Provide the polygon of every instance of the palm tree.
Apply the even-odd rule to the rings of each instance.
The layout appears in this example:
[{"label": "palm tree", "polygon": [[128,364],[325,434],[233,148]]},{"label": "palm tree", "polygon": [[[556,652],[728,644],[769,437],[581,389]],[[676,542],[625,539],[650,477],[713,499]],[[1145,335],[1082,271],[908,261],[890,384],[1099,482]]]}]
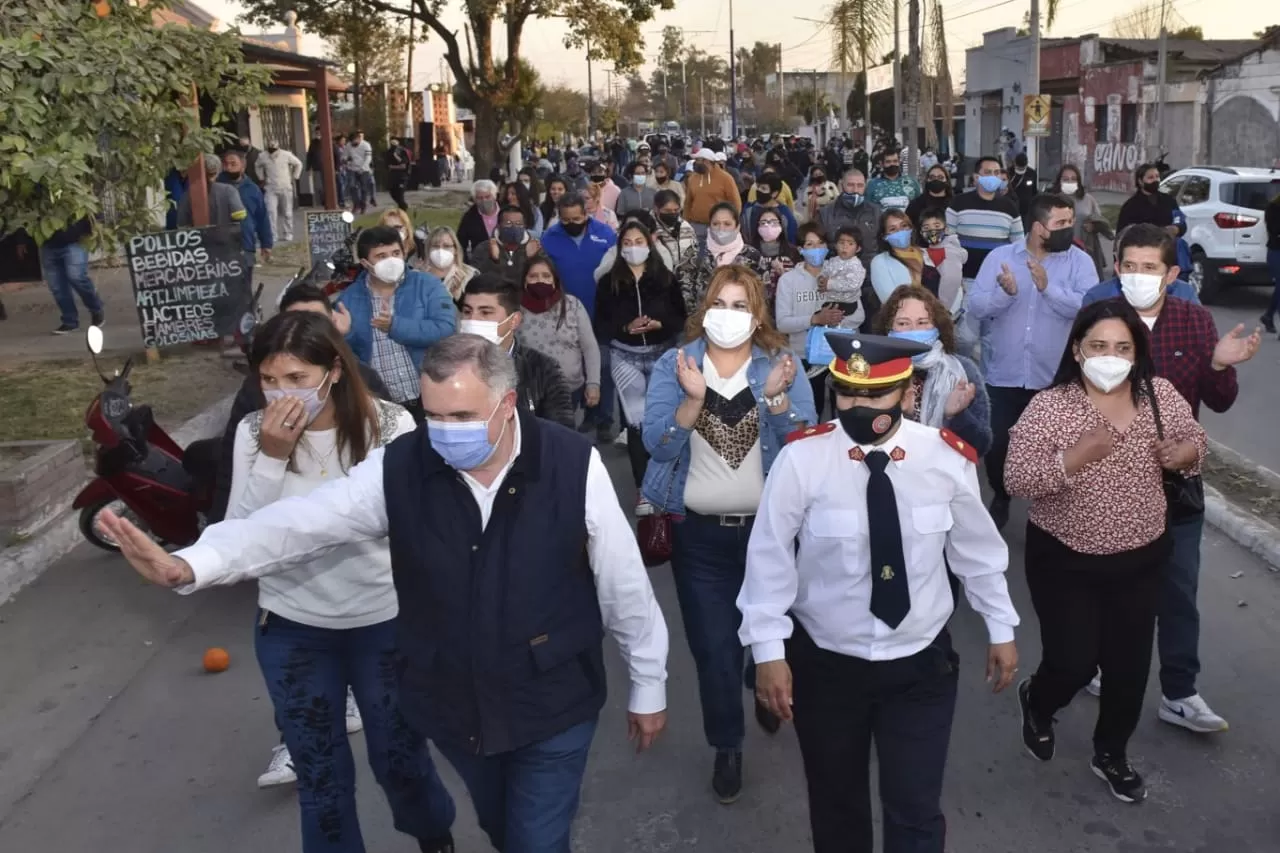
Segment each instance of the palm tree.
[{"label": "palm tree", "polygon": [[[843,75],[860,67],[864,80],[869,65],[875,61],[876,51],[890,27],[894,0],[837,0],[827,13],[832,39],[833,60]],[[864,92],[863,117],[866,124],[868,144],[870,139],[870,95]]]},{"label": "palm tree", "polygon": [[787,97],[788,104],[795,113],[800,115],[804,118],[806,123],[811,125],[820,117],[832,109],[833,105],[825,92],[810,88],[800,88],[792,91]]},{"label": "palm tree", "polygon": [[[929,72],[928,80],[931,87],[930,96],[923,99],[925,104],[938,103],[942,112],[943,133],[951,146],[954,130],[954,96],[948,58],[944,19],[941,0],[933,0],[930,23],[927,29],[928,36],[925,51],[924,63]],[[929,120],[927,127],[932,129],[933,123]]]}]

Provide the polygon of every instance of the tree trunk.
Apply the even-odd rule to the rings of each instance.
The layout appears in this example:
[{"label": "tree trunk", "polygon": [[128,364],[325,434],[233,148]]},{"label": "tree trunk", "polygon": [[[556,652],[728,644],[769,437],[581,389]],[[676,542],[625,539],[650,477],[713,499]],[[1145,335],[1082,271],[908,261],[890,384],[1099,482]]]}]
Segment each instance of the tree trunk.
[{"label": "tree trunk", "polygon": [[910,163],[904,162],[901,167],[904,174],[914,174],[918,171],[919,137],[921,104],[920,91],[922,77],[920,63],[920,0],[909,0],[908,9],[909,66],[905,82],[906,87],[905,100],[908,119],[905,123],[910,130],[911,136],[906,142],[911,153]]},{"label": "tree trunk", "polygon": [[476,161],[475,179],[487,179],[492,168],[501,162],[502,152],[499,137],[499,119],[496,107],[486,98],[480,98],[475,105],[475,149],[473,153]]}]

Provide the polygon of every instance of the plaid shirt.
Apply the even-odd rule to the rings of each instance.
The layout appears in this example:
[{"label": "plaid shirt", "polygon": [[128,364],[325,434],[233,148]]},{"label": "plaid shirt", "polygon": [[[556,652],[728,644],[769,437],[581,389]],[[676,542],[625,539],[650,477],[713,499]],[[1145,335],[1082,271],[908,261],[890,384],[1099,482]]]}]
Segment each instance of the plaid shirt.
[{"label": "plaid shirt", "polygon": [[[373,342],[372,365],[387,387],[393,402],[399,403],[420,398],[419,375],[406,348],[393,340],[386,333],[375,326],[372,330]],[[384,313],[391,313],[393,297],[384,298],[371,291],[371,303],[374,316]]]},{"label": "plaid shirt", "polygon": [[1239,390],[1235,367],[1217,371],[1212,368],[1213,353],[1219,337],[1212,315],[1205,307],[1170,295],[1166,300],[1152,331],[1152,349],[1156,374],[1169,380],[1189,403],[1198,420],[1201,402],[1215,412],[1225,412],[1234,403]]}]

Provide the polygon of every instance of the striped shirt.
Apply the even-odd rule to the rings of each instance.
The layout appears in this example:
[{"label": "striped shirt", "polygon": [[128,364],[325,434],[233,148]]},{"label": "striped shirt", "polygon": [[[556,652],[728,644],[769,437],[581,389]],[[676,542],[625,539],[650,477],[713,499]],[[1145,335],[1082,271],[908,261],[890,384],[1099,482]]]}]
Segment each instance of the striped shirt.
[{"label": "striped shirt", "polygon": [[957,235],[961,245],[969,253],[961,274],[966,281],[976,278],[983,261],[991,250],[999,246],[1020,241],[1025,233],[1015,198],[1006,195],[985,199],[974,189],[956,196],[952,199],[946,213],[947,233]]}]

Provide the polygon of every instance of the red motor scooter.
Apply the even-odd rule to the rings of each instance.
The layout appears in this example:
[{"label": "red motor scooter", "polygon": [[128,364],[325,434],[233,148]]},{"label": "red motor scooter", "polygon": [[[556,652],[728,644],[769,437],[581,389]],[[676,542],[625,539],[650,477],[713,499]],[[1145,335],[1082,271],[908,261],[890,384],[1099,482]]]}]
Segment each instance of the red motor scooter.
[{"label": "red motor scooter", "polygon": [[104,346],[101,328],[89,327],[87,341],[94,364],[105,386],[86,411],[85,422],[97,446],[94,479],[77,495],[72,506],[80,511],[79,525],[83,536],[92,544],[107,551],[119,551],[118,545],[98,529],[97,518],[105,508],[112,507],[167,546],[186,546],[196,541],[204,523],[204,514],[212,503],[213,480],[210,462],[216,465],[218,438],[195,442],[185,451],[155,421],[150,407],[132,405],[128,378],[134,363],[131,356],[112,377],[103,375],[96,358]]}]

